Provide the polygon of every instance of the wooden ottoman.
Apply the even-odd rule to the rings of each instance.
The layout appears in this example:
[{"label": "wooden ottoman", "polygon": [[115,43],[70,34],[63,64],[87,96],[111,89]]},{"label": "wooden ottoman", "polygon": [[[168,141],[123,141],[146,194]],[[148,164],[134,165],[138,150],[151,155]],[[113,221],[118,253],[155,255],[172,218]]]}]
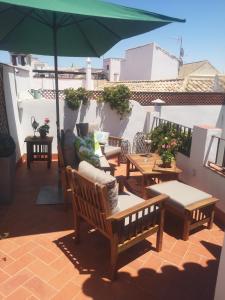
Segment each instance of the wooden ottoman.
[{"label": "wooden ottoman", "polygon": [[166,209],[170,211],[178,216],[184,220],[183,231],[183,240],[188,240],[189,236],[191,230],[206,223],[208,230],[212,228],[214,216],[214,211],[215,205],[218,200],[211,195],[200,190],[190,186],[182,183],[176,180],[165,182],[158,184],[153,185],[146,188],[148,193],[152,196],[160,194],[165,194],[169,196],[169,198],[166,202]]}]

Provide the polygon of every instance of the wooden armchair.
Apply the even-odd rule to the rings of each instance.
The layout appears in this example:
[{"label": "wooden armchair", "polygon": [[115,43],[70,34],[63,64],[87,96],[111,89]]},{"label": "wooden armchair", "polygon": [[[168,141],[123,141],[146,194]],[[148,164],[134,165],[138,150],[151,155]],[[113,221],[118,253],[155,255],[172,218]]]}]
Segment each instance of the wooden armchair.
[{"label": "wooden armchair", "polygon": [[121,149],[121,144],[123,139],[121,137],[109,136],[109,137],[108,141],[109,145],[108,153],[106,148],[105,154],[106,158],[117,157],[117,162],[119,167],[120,163]]},{"label": "wooden armchair", "polygon": [[[80,238],[80,219],[84,220],[89,224],[98,230],[110,241],[111,251],[111,276],[113,280],[116,274],[118,254],[139,242],[152,234],[157,233],[156,251],[160,251],[162,247],[163,228],[164,218],[164,204],[167,197],[166,195],[162,195],[146,200],[140,198],[132,194],[128,193],[130,198],[139,198],[135,205],[124,210],[119,211],[111,215],[108,206],[108,199],[107,186],[103,185],[97,184],[70,167],[67,167],[67,172],[72,193],[72,199],[75,224],[75,241],[78,242]],[[122,193],[122,185],[120,185],[120,193]],[[122,196],[124,197],[125,192]]]}]

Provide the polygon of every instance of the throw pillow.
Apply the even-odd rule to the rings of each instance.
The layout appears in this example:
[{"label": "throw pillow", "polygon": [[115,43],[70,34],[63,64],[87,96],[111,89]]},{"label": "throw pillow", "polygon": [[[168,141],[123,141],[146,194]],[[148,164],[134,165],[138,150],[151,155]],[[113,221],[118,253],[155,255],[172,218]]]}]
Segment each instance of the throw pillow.
[{"label": "throw pillow", "polygon": [[79,149],[78,155],[81,161],[83,161],[83,160],[88,162],[94,166],[99,167],[100,165],[99,157],[93,153],[93,150],[87,147],[83,146],[82,145]]},{"label": "throw pillow", "polygon": [[95,140],[96,140],[101,144],[108,144],[109,134],[109,132],[100,131],[96,131],[95,130],[94,135]]},{"label": "throw pillow", "polygon": [[105,173],[104,171],[97,169],[88,163],[84,161],[82,161],[79,165],[78,172],[82,175],[94,182],[102,185],[106,185],[107,189],[107,196],[109,211],[111,214],[115,213],[119,211],[118,202],[118,184],[115,177]]}]

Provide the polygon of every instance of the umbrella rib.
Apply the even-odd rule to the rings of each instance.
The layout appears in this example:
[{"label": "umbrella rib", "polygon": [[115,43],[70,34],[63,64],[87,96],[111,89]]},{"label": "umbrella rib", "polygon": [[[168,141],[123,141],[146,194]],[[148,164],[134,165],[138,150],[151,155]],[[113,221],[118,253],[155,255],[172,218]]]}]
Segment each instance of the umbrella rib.
[{"label": "umbrella rib", "polygon": [[[99,56],[99,55],[91,43],[87,37],[87,36],[84,32],[79,23],[75,20],[74,20],[76,25],[77,25],[77,27],[83,36],[85,40],[89,46],[95,54],[98,58]],[[73,19],[74,19],[73,17],[71,16]]]},{"label": "umbrella rib", "polygon": [[6,41],[8,37],[14,32],[17,27],[18,26],[23,23],[26,18],[30,16],[28,15],[31,15],[34,9],[29,10],[26,14],[25,14],[21,20],[16,23],[13,27],[3,38],[3,39],[0,40],[0,44],[5,42],[5,39]]},{"label": "umbrella rib", "polygon": [[[50,25],[42,16],[38,14],[34,11],[32,16],[29,17],[40,23],[47,26],[51,27],[51,23]],[[23,13],[19,8],[16,8],[15,10],[20,13],[24,15],[24,11]]]},{"label": "umbrella rib", "polygon": [[72,17],[65,14],[61,17],[61,20],[59,20],[58,27],[63,27],[68,25],[65,23],[65,22],[69,20],[69,19]]},{"label": "umbrella rib", "polygon": [[[52,28],[52,25],[50,23],[49,24],[45,18],[36,12],[34,10],[34,14],[38,21],[43,24],[47,26]],[[39,17],[39,21],[38,19]]]},{"label": "umbrella rib", "polygon": [[92,19],[101,26],[112,34],[118,39],[120,40],[123,38],[121,36],[116,33],[103,23],[95,18]]},{"label": "umbrella rib", "polygon": [[0,11],[0,15],[2,13],[4,13],[14,8],[15,7],[12,6],[8,7]]}]

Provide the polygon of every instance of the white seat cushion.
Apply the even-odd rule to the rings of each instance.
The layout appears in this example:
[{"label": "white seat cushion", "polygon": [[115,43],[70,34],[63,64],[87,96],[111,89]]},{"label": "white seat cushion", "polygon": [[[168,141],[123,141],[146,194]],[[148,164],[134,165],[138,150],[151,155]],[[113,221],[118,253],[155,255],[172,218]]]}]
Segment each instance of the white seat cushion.
[{"label": "white seat cushion", "polygon": [[121,154],[121,147],[113,146],[109,145],[105,145],[104,149],[104,153],[106,157],[108,157],[119,154],[120,152]]},{"label": "white seat cushion", "polygon": [[[145,202],[145,200],[131,193],[127,192],[122,192],[124,193],[119,194],[118,199],[118,204],[119,212],[121,212],[132,207],[133,207],[138,204]],[[128,216],[125,220],[125,225],[126,227],[129,223],[129,219]],[[133,214],[132,217],[132,222],[136,221],[136,214]],[[139,219],[143,216],[142,212],[141,210],[138,214],[138,219]],[[149,213],[147,207],[144,211],[144,215],[146,216]],[[150,209],[150,213],[154,211],[154,207],[153,205]]]},{"label": "white seat cushion", "polygon": [[183,209],[187,206],[195,203],[202,200],[212,197],[213,196],[200,190],[175,180],[171,181],[165,182],[148,187],[150,190],[157,194],[165,194],[169,196],[170,198],[168,201],[172,204]]},{"label": "white seat cushion", "polygon": [[109,163],[106,158],[107,157],[103,156],[99,158],[100,164],[100,168],[106,168],[110,167]]}]

